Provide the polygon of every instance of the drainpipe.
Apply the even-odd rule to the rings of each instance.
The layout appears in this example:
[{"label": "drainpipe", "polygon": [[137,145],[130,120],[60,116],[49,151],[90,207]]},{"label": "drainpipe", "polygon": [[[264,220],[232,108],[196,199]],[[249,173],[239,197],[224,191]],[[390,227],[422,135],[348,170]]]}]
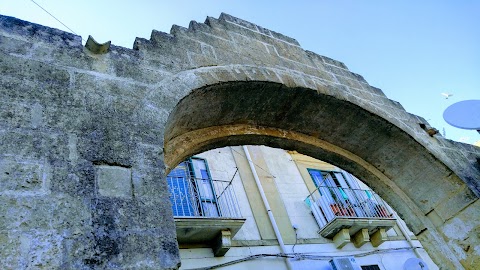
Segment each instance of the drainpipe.
[{"label": "drainpipe", "polygon": [[413,252],[414,252],[417,258],[423,259],[416,247],[413,243],[412,239],[411,239],[407,230],[400,221],[399,217],[398,216],[394,210],[387,204],[386,204],[389,209],[391,213],[393,213],[396,220],[396,223],[397,225],[400,229],[403,235],[406,239],[410,246],[411,247],[413,248]]},{"label": "drainpipe", "polygon": [[[252,173],[254,177],[258,190],[260,194],[265,207],[271,224],[273,228],[281,249],[282,253],[286,255],[287,251],[278,227],[272,212],[260,181],[256,170],[249,153],[247,146],[243,146],[243,148]],[[289,270],[293,270],[293,266],[290,261],[289,258],[285,258],[286,263]]]}]

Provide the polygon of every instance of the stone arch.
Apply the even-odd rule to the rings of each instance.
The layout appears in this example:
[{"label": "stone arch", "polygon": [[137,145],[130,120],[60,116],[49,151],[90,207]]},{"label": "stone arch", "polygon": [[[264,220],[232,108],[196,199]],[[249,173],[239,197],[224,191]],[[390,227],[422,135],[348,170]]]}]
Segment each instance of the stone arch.
[{"label": "stone arch", "polygon": [[[431,151],[425,142],[431,138],[418,123],[419,118],[406,113],[401,107],[385,98],[377,105],[373,99],[373,105],[366,104],[365,100],[352,95],[349,89],[320,80],[307,83],[313,78],[295,72],[264,67],[234,65],[206,68],[180,73],[160,84],[169,88],[178,102],[171,110],[164,131],[164,158],[167,170],[186,157],[211,149],[228,145],[259,144],[286,149],[291,149],[334,164],[347,170],[363,179],[397,210],[420,240],[432,257],[439,265],[458,268],[461,263],[452,251],[457,248],[441,230],[444,220],[450,219],[474,201],[476,197],[463,181]],[[161,91],[154,91],[145,99],[150,105],[163,100],[166,91],[160,87]],[[460,204],[456,203],[460,197],[471,198]],[[386,110],[385,102],[389,102],[393,105]],[[407,120],[397,116],[402,114]]]},{"label": "stone arch", "polygon": [[[9,214],[1,229],[16,231],[20,222],[16,211],[36,211],[21,234],[7,233],[13,248],[9,252],[18,261],[19,235],[30,235],[31,228],[43,232],[33,239],[60,244],[59,239],[71,237],[63,229],[63,224],[71,224],[72,232],[80,231],[81,250],[67,250],[61,255],[53,255],[59,266],[63,259],[82,265],[138,265],[139,260],[154,268],[176,268],[179,262],[178,249],[174,238],[173,217],[167,203],[166,182],[161,182],[164,164],[170,167],[187,155],[223,145],[242,144],[262,144],[296,150],[311,156],[322,158],[350,171],[365,180],[400,212],[436,262],[445,269],[476,269],[480,262],[480,148],[446,140],[422,118],[406,112],[399,103],[388,99],[381,90],[369,85],[360,75],[350,72],[343,63],[302,49],[295,39],[223,13],[218,19],[208,17],[204,23],[191,22],[188,28],[173,26],[169,34],[153,30],[150,39],[137,38],[132,50],[112,45],[105,54],[97,54],[83,47],[79,36],[0,15],[0,63],[4,71],[1,75],[3,113],[10,118],[3,124],[1,150],[14,169],[19,166],[28,170],[43,171],[43,184],[25,192],[16,189],[14,173],[4,178],[11,187],[2,198],[16,210]],[[107,185],[117,182],[117,174],[121,175],[124,189],[113,195],[98,187],[97,182]],[[99,172],[107,168],[116,173],[111,177]],[[115,216],[120,223],[112,227]],[[55,220],[54,229],[48,220]],[[18,199],[26,205],[13,203]],[[134,254],[128,258],[119,254]]]}]

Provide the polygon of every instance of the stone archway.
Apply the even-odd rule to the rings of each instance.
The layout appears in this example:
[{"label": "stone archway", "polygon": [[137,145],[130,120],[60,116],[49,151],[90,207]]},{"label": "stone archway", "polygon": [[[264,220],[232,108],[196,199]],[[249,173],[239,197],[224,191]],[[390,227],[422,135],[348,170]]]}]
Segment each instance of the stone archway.
[{"label": "stone archway", "polygon": [[[469,264],[456,259],[454,251],[459,248],[442,231],[442,226],[449,227],[442,219],[447,220],[463,215],[462,210],[476,211],[473,203],[477,198],[459,177],[449,168],[406,132],[388,120],[348,100],[330,95],[335,90],[334,86],[326,84],[318,89],[309,89],[304,86],[289,87],[277,82],[254,81],[246,81],[221,82],[196,89],[181,99],[170,115],[165,130],[165,161],[167,168],[173,166],[185,158],[200,152],[229,145],[258,144],[293,150],[333,163],[362,178],[398,211],[438,264],[447,268],[457,268]],[[418,129],[417,136],[430,137],[420,126],[411,125]],[[458,204],[459,198],[466,198],[464,202]]]},{"label": "stone archway", "polygon": [[[480,181],[480,148],[447,140],[435,132],[424,119],[406,112],[399,103],[388,99],[380,89],[370,86],[361,75],[350,72],[343,63],[302,49],[295,39],[223,13],[218,19],[208,17],[205,23],[191,22],[188,28],[173,26],[169,34],[153,31],[150,39],[137,38],[132,49],[112,46],[100,55],[83,47],[79,36],[5,16],[0,16],[0,93],[2,100],[0,111],[6,120],[0,126],[0,164],[3,171],[0,205],[9,208],[0,224],[0,237],[9,243],[2,252],[0,263],[8,268],[18,268],[39,258],[48,258],[49,266],[58,268],[113,267],[122,266],[143,269],[176,269],[180,265],[172,212],[169,206],[164,171],[187,156],[218,146],[245,144],[261,144],[290,149],[331,162],[361,177],[395,208],[422,242],[434,260],[445,269],[473,269],[480,264]],[[25,245],[37,251],[32,258],[22,253]]]}]

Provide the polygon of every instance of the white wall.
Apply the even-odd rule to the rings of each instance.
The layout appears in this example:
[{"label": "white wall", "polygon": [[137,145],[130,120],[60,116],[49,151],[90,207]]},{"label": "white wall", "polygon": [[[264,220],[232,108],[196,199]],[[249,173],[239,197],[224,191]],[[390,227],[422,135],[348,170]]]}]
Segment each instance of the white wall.
[{"label": "white wall", "polygon": [[[320,237],[317,233],[319,228],[304,201],[309,194],[298,168],[292,158],[286,151],[262,146],[261,150],[267,165],[269,171],[275,176],[274,180],[292,224],[298,225],[298,238],[303,239],[316,239]],[[406,260],[416,256],[412,250],[408,250],[409,246],[407,240],[387,241],[378,248],[374,248],[369,242],[360,248],[357,248],[351,243],[339,250],[331,242],[322,244],[297,244],[294,249],[295,253],[308,254],[319,256],[351,256],[356,254],[355,259],[361,265],[377,264],[383,270],[403,270],[403,265]],[[211,248],[180,249],[182,265],[181,269],[192,269],[204,266],[212,266],[258,254],[280,254],[280,246],[244,246],[231,248],[224,257],[214,257]],[[236,166],[231,149],[227,147],[208,151],[197,156],[207,159],[211,174],[213,179],[231,180],[235,172]],[[234,238],[239,243],[251,240],[260,240],[260,235],[244,190],[238,172],[232,181],[235,189],[242,214],[248,220]],[[284,259],[278,258],[262,258],[234,264],[220,269],[243,269],[247,270],[262,269],[287,269]],[[294,269],[331,270],[328,259],[321,260],[292,260]],[[375,252],[375,250],[382,250],[386,252],[363,256],[362,254],[369,252]],[[431,260],[426,259],[430,269],[438,269]],[[287,250],[292,250],[293,245],[287,245]],[[395,236],[395,232],[391,230],[388,235]],[[420,246],[419,241],[414,242]]]},{"label": "white wall", "polygon": [[224,148],[214,149],[195,156],[206,159],[213,179],[224,180],[231,180],[234,175],[235,175],[232,182],[238,202],[242,216],[242,217],[246,218],[246,222],[235,236],[234,240],[260,240],[260,234],[254,219],[252,211],[246,195],[244,187],[243,187],[239,173],[235,173],[237,167],[230,147],[226,147]]},{"label": "white wall", "polygon": [[[387,241],[382,248],[382,250],[393,249],[386,253],[381,253],[364,256],[362,255],[375,250],[369,243],[360,248],[355,248],[353,244],[349,244],[340,250],[336,249],[333,244],[319,244],[295,245],[295,252],[299,253],[327,257],[323,259],[314,260],[310,259],[292,260],[291,261],[295,270],[333,270],[329,264],[329,257],[334,256],[351,256],[356,254],[355,259],[359,265],[369,265],[376,264],[383,270],[403,270],[403,265],[407,259],[416,257],[412,250],[392,250],[400,248],[408,248],[406,241]],[[181,269],[192,269],[204,266],[211,266],[246,258],[249,256],[259,254],[277,254],[281,252],[278,246],[259,246],[255,247],[239,247],[230,249],[224,257],[215,258],[210,248],[192,249],[181,249],[180,253],[182,264]],[[223,269],[240,270],[287,269],[284,259],[276,258],[262,258],[243,262],[220,268]],[[439,269],[434,266],[429,265],[430,269]],[[286,249],[292,249],[291,244]]]},{"label": "white wall", "polygon": [[309,195],[309,192],[301,175],[295,163],[289,154],[285,150],[262,146],[262,151],[269,170],[276,176],[274,180],[281,196],[290,219],[291,223],[297,225],[298,227],[297,233],[299,238],[318,238],[319,236],[317,232],[319,228],[308,207],[304,201]]}]

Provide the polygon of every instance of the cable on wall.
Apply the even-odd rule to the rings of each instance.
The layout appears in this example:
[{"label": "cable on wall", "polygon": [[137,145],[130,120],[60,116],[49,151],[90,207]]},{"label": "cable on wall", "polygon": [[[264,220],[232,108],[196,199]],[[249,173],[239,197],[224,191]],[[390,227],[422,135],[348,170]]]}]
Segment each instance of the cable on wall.
[{"label": "cable on wall", "polygon": [[[74,34],[77,35],[78,35],[78,34],[65,24],[44,8],[36,2],[33,0],[29,0],[32,2],[48,14],[57,21],[65,27]],[[84,42],[86,41],[82,38],[82,39]]]},{"label": "cable on wall", "polygon": [[[319,255],[304,253],[296,253],[284,254],[281,253],[277,254],[258,254],[249,256],[239,259],[216,265],[205,267],[187,269],[190,270],[209,270],[232,265],[247,261],[258,259],[271,257],[282,258],[286,258],[298,260],[329,260],[340,257],[345,257],[345,255],[339,255],[327,256]],[[401,248],[393,248],[378,250],[354,254],[348,256],[358,257],[362,257],[375,254],[380,254],[392,251],[396,251],[413,250],[421,247],[403,247]]]},{"label": "cable on wall", "polygon": [[237,153],[243,157],[244,157],[248,160],[247,161],[251,162],[258,168],[269,174],[274,178],[276,178],[276,176],[275,176],[270,172],[257,164],[251,160],[246,157],[246,155],[239,152],[232,147],[230,147],[232,151],[236,152]]}]

